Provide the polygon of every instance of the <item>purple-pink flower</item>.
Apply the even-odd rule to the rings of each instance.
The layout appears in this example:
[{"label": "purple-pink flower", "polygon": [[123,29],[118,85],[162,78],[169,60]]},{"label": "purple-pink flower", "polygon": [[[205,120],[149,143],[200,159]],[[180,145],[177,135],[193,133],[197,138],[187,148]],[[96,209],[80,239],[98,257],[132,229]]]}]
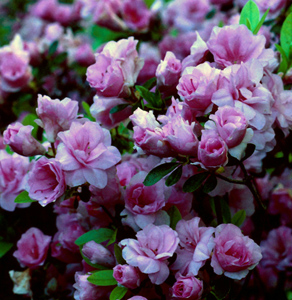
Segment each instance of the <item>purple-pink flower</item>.
[{"label": "purple-pink flower", "polygon": [[60,132],[58,135],[62,142],[58,145],[56,158],[61,164],[62,168],[65,172],[66,182],[69,186],[77,186],[87,182],[98,188],[104,188],[107,183],[107,170],[117,164],[121,159],[121,155],[116,147],[111,146],[111,139],[109,131],[100,127],[97,123],[88,121],[82,124],[75,122],[72,123],[70,129],[64,132]]},{"label": "purple-pink flower", "polygon": [[133,289],[138,288],[136,287],[140,286],[141,281],[140,274],[137,268],[126,264],[122,265],[119,264],[113,268],[113,276],[117,281],[120,284],[128,288]]},{"label": "purple-pink flower", "polygon": [[167,259],[172,257],[179,243],[179,239],[176,232],[166,225],[157,226],[150,224],[136,234],[137,240],[131,239],[125,239],[120,242],[123,257],[130,266],[138,267],[141,272],[148,275],[152,283],[159,285],[163,283],[167,278],[169,274],[169,270],[167,264]]},{"label": "purple-pink flower", "polygon": [[65,193],[66,188],[65,175],[61,167],[60,162],[54,159],[49,159],[45,157],[41,157],[40,159],[36,161],[32,169],[29,174],[28,181],[28,189],[30,198],[36,200],[43,206],[55,201]]},{"label": "purple-pink flower", "polygon": [[239,280],[245,277],[251,269],[252,270],[258,264],[262,257],[261,250],[259,246],[251,239],[248,237],[243,235],[240,229],[236,226],[232,224],[221,224],[216,228],[214,241],[215,245],[211,261],[211,265],[213,268],[215,273],[219,275],[223,274],[227,277]]},{"label": "purple-pink flower", "polygon": [[23,268],[25,266],[31,268],[35,268],[44,264],[47,254],[51,240],[51,236],[44,235],[42,231],[35,227],[31,227],[22,235],[20,239],[17,243],[17,249],[13,254],[17,259]]},{"label": "purple-pink flower", "polygon": [[203,291],[203,282],[195,277],[191,274],[184,276],[180,274],[179,273],[173,286],[172,289],[172,297],[175,299],[183,299],[196,300],[201,299],[201,298]]},{"label": "purple-pink flower", "polygon": [[45,130],[48,141],[52,143],[57,139],[57,135],[60,131],[64,131],[69,129],[72,122],[77,118],[78,108],[78,102],[70,99],[71,98],[66,98],[62,100],[56,99],[52,99],[48,96],[38,95],[38,106],[36,110],[37,115],[41,119],[37,119],[35,122]]}]

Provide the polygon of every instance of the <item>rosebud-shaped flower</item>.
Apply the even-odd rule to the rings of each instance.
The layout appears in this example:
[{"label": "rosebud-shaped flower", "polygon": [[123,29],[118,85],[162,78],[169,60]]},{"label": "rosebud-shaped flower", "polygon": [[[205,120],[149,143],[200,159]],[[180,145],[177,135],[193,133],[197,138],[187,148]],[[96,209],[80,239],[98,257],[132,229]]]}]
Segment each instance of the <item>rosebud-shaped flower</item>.
[{"label": "rosebud-shaped flower", "polygon": [[1,87],[4,91],[9,92],[15,92],[26,86],[32,78],[31,68],[29,65],[29,60],[19,56],[16,53],[8,52],[3,54],[1,58],[0,68],[1,82]]},{"label": "rosebud-shaped flower", "polygon": [[244,115],[240,110],[233,107],[228,106],[224,106],[218,108],[214,115],[210,115],[210,119],[214,121],[219,134],[223,139],[229,148],[235,147],[241,143],[245,135],[248,123]]},{"label": "rosebud-shaped flower", "polygon": [[34,268],[43,265],[46,258],[50,243],[51,237],[43,234],[38,228],[32,227],[27,230],[23,235],[22,233],[21,239],[17,242],[17,246],[18,250],[13,253],[13,256],[16,257],[22,267],[27,266],[25,267]]},{"label": "rosebud-shaped flower", "polygon": [[111,252],[106,248],[100,244],[99,244],[94,241],[89,241],[84,245],[82,249],[82,253],[89,259],[91,263],[96,264],[102,265],[108,267],[113,267],[115,264],[115,259]]},{"label": "rosebud-shaped flower", "polygon": [[179,274],[176,279],[177,279],[175,283],[172,288],[172,297],[180,299],[183,299],[196,300],[200,299],[203,291],[203,282],[192,275],[189,275],[183,276]]},{"label": "rosebud-shaped flower", "polygon": [[84,124],[73,122],[69,130],[64,132],[60,132],[58,135],[62,142],[58,145],[56,159],[60,161],[62,168],[65,172],[66,182],[69,186],[77,186],[87,182],[98,188],[102,189],[106,186],[108,178],[107,175],[107,171],[121,160],[121,155],[116,147],[111,146],[111,139],[109,131],[100,127],[97,123],[88,121]]},{"label": "rosebud-shaped flower", "polygon": [[136,234],[138,240],[130,239],[121,240],[120,244],[123,248],[122,253],[123,257],[129,265],[139,268],[141,272],[148,275],[152,283],[159,285],[163,283],[167,278],[169,274],[169,270],[167,264],[167,259],[173,256],[179,242],[176,232],[166,225],[157,226],[150,224]]},{"label": "rosebud-shaped flower", "polygon": [[137,42],[131,36],[130,38],[121,40],[117,42],[111,41],[106,44],[101,53],[96,54],[96,63],[87,69],[87,80],[91,87],[95,88],[98,95],[109,97],[126,96],[130,94],[130,89],[136,82],[139,73],[143,66],[143,60],[139,58],[136,49]]},{"label": "rosebud-shaped flower", "polygon": [[198,153],[198,158],[200,162],[202,162],[205,167],[212,168],[223,166],[227,163],[228,159],[227,157],[228,151],[227,146],[223,139],[219,136],[217,132],[213,130],[203,130],[201,140],[199,144]]},{"label": "rosebud-shaped flower", "polygon": [[218,78],[220,71],[214,68],[212,68],[208,62],[206,62],[196,67],[187,67],[184,71],[177,87],[178,93],[180,96],[188,105],[191,108],[196,111],[196,116],[200,116],[211,111],[212,105],[211,99],[213,94],[217,89],[217,84]]},{"label": "rosebud-shaped flower", "polygon": [[25,189],[27,174],[30,165],[28,157],[21,156],[15,153],[13,155],[9,155],[5,150],[0,150],[0,206],[4,209],[8,211],[14,211],[17,204],[14,201],[17,195]]},{"label": "rosebud-shaped flower", "polygon": [[58,132],[68,130],[73,120],[77,119],[78,107],[78,102],[70,99],[66,98],[60,101],[59,99],[51,99],[50,97],[38,95],[38,107],[35,111],[40,119],[36,119],[36,123],[40,126],[46,131],[46,135],[49,142],[53,143],[57,136]]},{"label": "rosebud-shaped flower", "polygon": [[212,257],[211,261],[211,265],[214,269],[214,272],[219,275],[223,274],[227,277],[234,279],[239,280],[243,278],[248,274],[249,270],[251,270],[258,264],[262,257],[261,250],[259,246],[251,239],[248,237],[243,235],[238,227],[232,224],[221,224],[216,228],[215,235],[215,246]]},{"label": "rosebud-shaped flower", "polygon": [[19,122],[15,122],[17,123],[10,124],[3,134],[4,139],[4,143],[10,146],[12,150],[21,155],[26,156],[31,156],[45,154],[46,150],[43,145],[38,142],[32,135],[33,126],[29,125],[25,126]]},{"label": "rosebud-shaped flower", "polygon": [[66,187],[65,176],[60,164],[57,160],[53,159],[49,159],[45,157],[41,157],[40,159],[36,161],[30,173],[29,172],[28,184],[29,196],[33,199],[38,201],[42,206],[46,206],[47,204],[55,201],[65,193]]},{"label": "rosebud-shaped flower", "polygon": [[113,271],[113,276],[117,281],[120,284],[128,288],[133,289],[137,288],[140,284],[140,276],[138,271],[135,267],[128,265],[118,265],[114,267]]},{"label": "rosebud-shaped flower", "polygon": [[181,73],[182,67],[180,60],[176,59],[175,55],[171,51],[167,51],[166,55],[163,61],[161,61],[156,70],[157,84],[159,86],[164,86],[171,87],[177,84]]}]

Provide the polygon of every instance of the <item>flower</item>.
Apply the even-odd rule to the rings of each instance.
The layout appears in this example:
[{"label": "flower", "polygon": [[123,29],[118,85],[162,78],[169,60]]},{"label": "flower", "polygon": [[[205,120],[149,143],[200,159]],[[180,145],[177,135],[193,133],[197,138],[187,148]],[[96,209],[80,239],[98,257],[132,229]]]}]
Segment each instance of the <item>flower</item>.
[{"label": "flower", "polygon": [[116,164],[121,160],[121,155],[116,147],[111,146],[111,139],[109,131],[100,127],[97,123],[88,121],[83,124],[75,122],[72,123],[70,129],[64,132],[60,132],[58,135],[62,142],[58,145],[56,158],[61,164],[62,168],[65,172],[66,182],[71,187],[77,186],[87,182],[100,189],[104,188],[107,183],[107,170]]},{"label": "flower", "polygon": [[133,289],[137,288],[140,284],[140,276],[139,271],[134,267],[129,265],[123,264],[125,265],[118,265],[113,268],[113,276],[117,281],[120,284],[128,288]]},{"label": "flower", "polygon": [[203,282],[192,275],[183,276],[179,274],[176,279],[176,281],[173,286],[172,289],[172,297],[182,299],[196,300],[201,299],[201,296],[203,292]]},{"label": "flower", "polygon": [[23,234],[20,239],[17,243],[17,249],[13,254],[17,259],[23,268],[25,266],[31,268],[35,268],[44,264],[47,254],[51,240],[51,236],[44,235],[40,229],[32,227]]},{"label": "flower", "polygon": [[131,239],[125,239],[120,242],[122,249],[122,255],[128,264],[135,267],[138,267],[141,272],[148,275],[152,283],[158,285],[163,283],[167,278],[169,274],[169,270],[167,266],[167,259],[172,257],[179,243],[179,239],[176,232],[166,225],[157,226],[150,224],[136,234],[137,240]]},{"label": "flower", "polygon": [[60,162],[54,159],[49,159],[45,157],[41,157],[40,159],[36,161],[30,173],[29,172],[28,183],[29,196],[33,199],[38,201],[43,206],[55,201],[65,193],[66,187],[65,176],[61,166]]},{"label": "flower", "polygon": [[216,227],[215,234],[215,240],[214,238],[215,245],[211,261],[211,265],[213,268],[215,273],[219,275],[223,274],[227,277],[234,279],[239,280],[243,278],[248,274],[249,270],[252,270],[258,264],[262,257],[261,250],[259,246],[251,239],[248,237],[243,235],[238,227],[232,224],[222,224]]}]

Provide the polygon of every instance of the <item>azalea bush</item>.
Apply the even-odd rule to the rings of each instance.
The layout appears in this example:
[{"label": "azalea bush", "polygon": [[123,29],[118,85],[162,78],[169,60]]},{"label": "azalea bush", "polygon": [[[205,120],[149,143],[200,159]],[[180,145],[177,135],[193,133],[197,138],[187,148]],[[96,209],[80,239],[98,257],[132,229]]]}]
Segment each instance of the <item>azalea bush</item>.
[{"label": "azalea bush", "polygon": [[289,0],[195,0],[69,0],[7,1],[0,2],[1,27],[0,33],[0,239],[1,299],[150,300],[201,299],[212,300],[235,299],[292,299],[292,89],[292,6]]}]

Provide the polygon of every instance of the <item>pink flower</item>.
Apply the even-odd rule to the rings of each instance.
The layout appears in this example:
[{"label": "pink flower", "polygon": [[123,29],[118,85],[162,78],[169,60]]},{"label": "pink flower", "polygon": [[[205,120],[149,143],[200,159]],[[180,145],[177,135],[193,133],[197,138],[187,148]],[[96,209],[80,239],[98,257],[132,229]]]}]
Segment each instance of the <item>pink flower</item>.
[{"label": "pink flower", "polygon": [[255,35],[244,25],[232,25],[228,26],[224,26],[223,28],[215,27],[214,28],[208,41],[207,40],[207,45],[210,51],[214,56],[214,60],[220,65],[225,67],[229,66],[233,64],[239,64],[242,62],[247,62],[254,58],[258,59],[262,64],[263,66],[268,64],[269,60],[273,59],[274,54],[272,49],[265,49],[265,37],[262,35]]},{"label": "pink flower", "polygon": [[133,289],[137,288],[140,284],[141,281],[139,271],[135,267],[128,265],[121,265],[119,264],[113,268],[113,276],[117,281],[120,284],[128,288]]},{"label": "pink flower", "polygon": [[243,278],[248,274],[249,270],[251,270],[258,264],[262,257],[260,248],[253,240],[242,234],[240,229],[236,226],[232,224],[221,224],[216,228],[215,235],[215,246],[212,257],[211,261],[211,265],[213,268],[215,273],[219,275],[223,274],[227,277],[234,279],[239,280]]},{"label": "pink flower", "polygon": [[0,150],[0,206],[4,209],[8,211],[14,211],[17,204],[14,201],[17,195],[21,192],[25,190],[27,174],[30,165],[28,157],[24,157],[17,154],[10,155],[4,150]]},{"label": "pink flower", "polygon": [[33,199],[38,201],[43,206],[55,201],[65,193],[66,187],[65,176],[60,164],[57,160],[53,159],[47,159],[46,157],[42,157],[36,161],[32,169],[29,174],[28,180],[28,184],[29,196]]},{"label": "pink flower", "polygon": [[214,168],[218,167],[223,166],[229,161],[227,156],[228,152],[227,146],[225,142],[218,134],[215,130],[203,130],[201,140],[199,144],[198,151],[198,158],[200,162],[202,162],[205,167],[210,168]]},{"label": "pink flower", "polygon": [[123,257],[130,266],[138,267],[141,272],[148,275],[152,283],[158,285],[163,283],[167,278],[169,274],[169,270],[167,266],[167,259],[173,256],[179,242],[176,232],[166,225],[157,226],[150,224],[136,234],[138,240],[130,239],[123,239],[120,243],[123,249],[122,252]]},{"label": "pink flower", "polygon": [[28,85],[29,82],[32,78],[31,68],[29,65],[29,60],[17,55],[16,53],[7,52],[2,55],[0,65],[1,83],[1,87],[4,91],[9,92],[14,92],[18,91],[24,87]]},{"label": "pink flower", "polygon": [[291,228],[285,226],[281,226],[280,228],[274,229],[270,231],[266,240],[261,242],[261,247],[263,258],[260,264],[263,268],[268,268],[272,267],[278,271],[288,271],[292,266],[292,232]]},{"label": "pink flower", "polygon": [[97,264],[108,267],[113,267],[115,264],[115,259],[111,252],[106,248],[103,245],[99,244],[92,240],[83,245],[82,251],[83,255],[87,257],[90,261],[91,263],[96,264]]},{"label": "pink flower", "polygon": [[103,299],[109,299],[109,295],[111,290],[112,290],[112,287],[102,286],[98,286],[91,283],[86,279],[92,274],[81,274],[80,272],[76,272],[75,275],[75,283],[73,286],[75,289],[74,295],[74,299],[78,300],[82,300]]},{"label": "pink flower", "polygon": [[70,99],[66,98],[60,101],[59,99],[51,99],[50,97],[38,95],[38,106],[36,110],[37,115],[40,119],[36,119],[36,123],[43,128],[46,132],[47,139],[52,143],[54,142],[57,136],[58,132],[63,131],[69,129],[72,122],[77,118],[78,108],[78,102]]},{"label": "pink flower", "polygon": [[31,268],[35,268],[44,264],[47,254],[51,240],[51,236],[44,235],[38,228],[32,227],[23,234],[20,239],[17,243],[17,249],[13,254],[17,259],[23,268],[25,266]]},{"label": "pink flower", "polygon": [[177,87],[178,93],[183,101],[188,104],[191,109],[195,110],[195,116],[201,116],[211,111],[212,105],[213,105],[211,101],[213,93],[217,90],[217,85],[218,77],[220,72],[218,69],[212,68],[208,62],[206,62],[196,67],[187,67],[182,74]]},{"label": "pink flower", "polygon": [[137,41],[131,37],[127,39],[123,39],[117,42],[111,41],[105,45],[101,53],[96,54],[96,62],[87,69],[87,81],[89,82],[90,86],[96,89],[98,95],[107,97],[128,96],[130,93],[130,89],[136,82],[139,73],[143,66],[143,60],[139,58],[136,49]]},{"label": "pink flower", "polygon": [[134,296],[128,299],[129,300],[148,300],[148,299],[142,296]]},{"label": "pink flower", "polygon": [[125,23],[128,27],[130,29],[135,31],[139,31],[147,29],[149,25],[151,16],[151,12],[150,11],[143,0],[137,0],[133,2],[133,1],[129,0],[126,0],[122,1],[122,16]]},{"label": "pink flower", "polygon": [[111,139],[109,131],[100,127],[98,124],[89,121],[84,124],[73,122],[69,130],[64,132],[60,132],[58,135],[62,142],[58,145],[56,159],[60,161],[62,168],[65,172],[66,182],[69,186],[77,186],[87,182],[98,188],[104,188],[107,183],[107,170],[116,164],[121,160],[121,156],[117,148],[110,145],[111,143]]},{"label": "pink flower", "polygon": [[112,97],[102,97],[96,96],[93,98],[94,102],[90,107],[90,111],[92,115],[96,120],[98,123],[102,124],[102,126],[108,129],[111,129],[115,127],[122,121],[126,119],[130,116],[132,112],[131,107],[130,105],[122,110],[118,112],[111,114],[110,111],[115,106],[123,104],[127,104],[128,103],[124,100],[120,98]]},{"label": "pink flower", "polygon": [[54,18],[54,13],[57,9],[57,1],[55,0],[39,0],[32,8],[32,14],[36,16],[45,20],[52,21]]},{"label": "pink flower", "polygon": [[203,292],[203,282],[192,275],[183,276],[179,274],[179,276],[176,276],[176,281],[173,286],[172,289],[172,297],[175,298],[183,299],[196,300],[201,299],[201,296]]},{"label": "pink flower", "polygon": [[176,230],[180,239],[179,246],[177,250],[177,258],[175,262],[172,266],[173,269],[178,270],[183,274],[193,273],[193,275],[197,275],[199,270],[205,263],[210,257],[214,246],[213,238],[213,234],[215,230],[213,227],[199,227],[200,217],[196,217],[188,221],[181,220],[177,223]]},{"label": "pink flower", "polygon": [[3,133],[4,143],[10,146],[12,150],[21,155],[26,156],[31,156],[45,154],[46,150],[43,145],[40,144],[32,135],[33,126],[29,125],[25,126],[19,122],[15,122],[17,123],[10,124],[7,128]]},{"label": "pink flower", "polygon": [[255,2],[257,5],[261,13],[265,13],[267,9],[269,9],[269,13],[267,17],[267,19],[273,19],[279,16],[281,12],[285,7],[287,4],[287,0],[269,0],[263,1],[259,0],[255,0]]}]

